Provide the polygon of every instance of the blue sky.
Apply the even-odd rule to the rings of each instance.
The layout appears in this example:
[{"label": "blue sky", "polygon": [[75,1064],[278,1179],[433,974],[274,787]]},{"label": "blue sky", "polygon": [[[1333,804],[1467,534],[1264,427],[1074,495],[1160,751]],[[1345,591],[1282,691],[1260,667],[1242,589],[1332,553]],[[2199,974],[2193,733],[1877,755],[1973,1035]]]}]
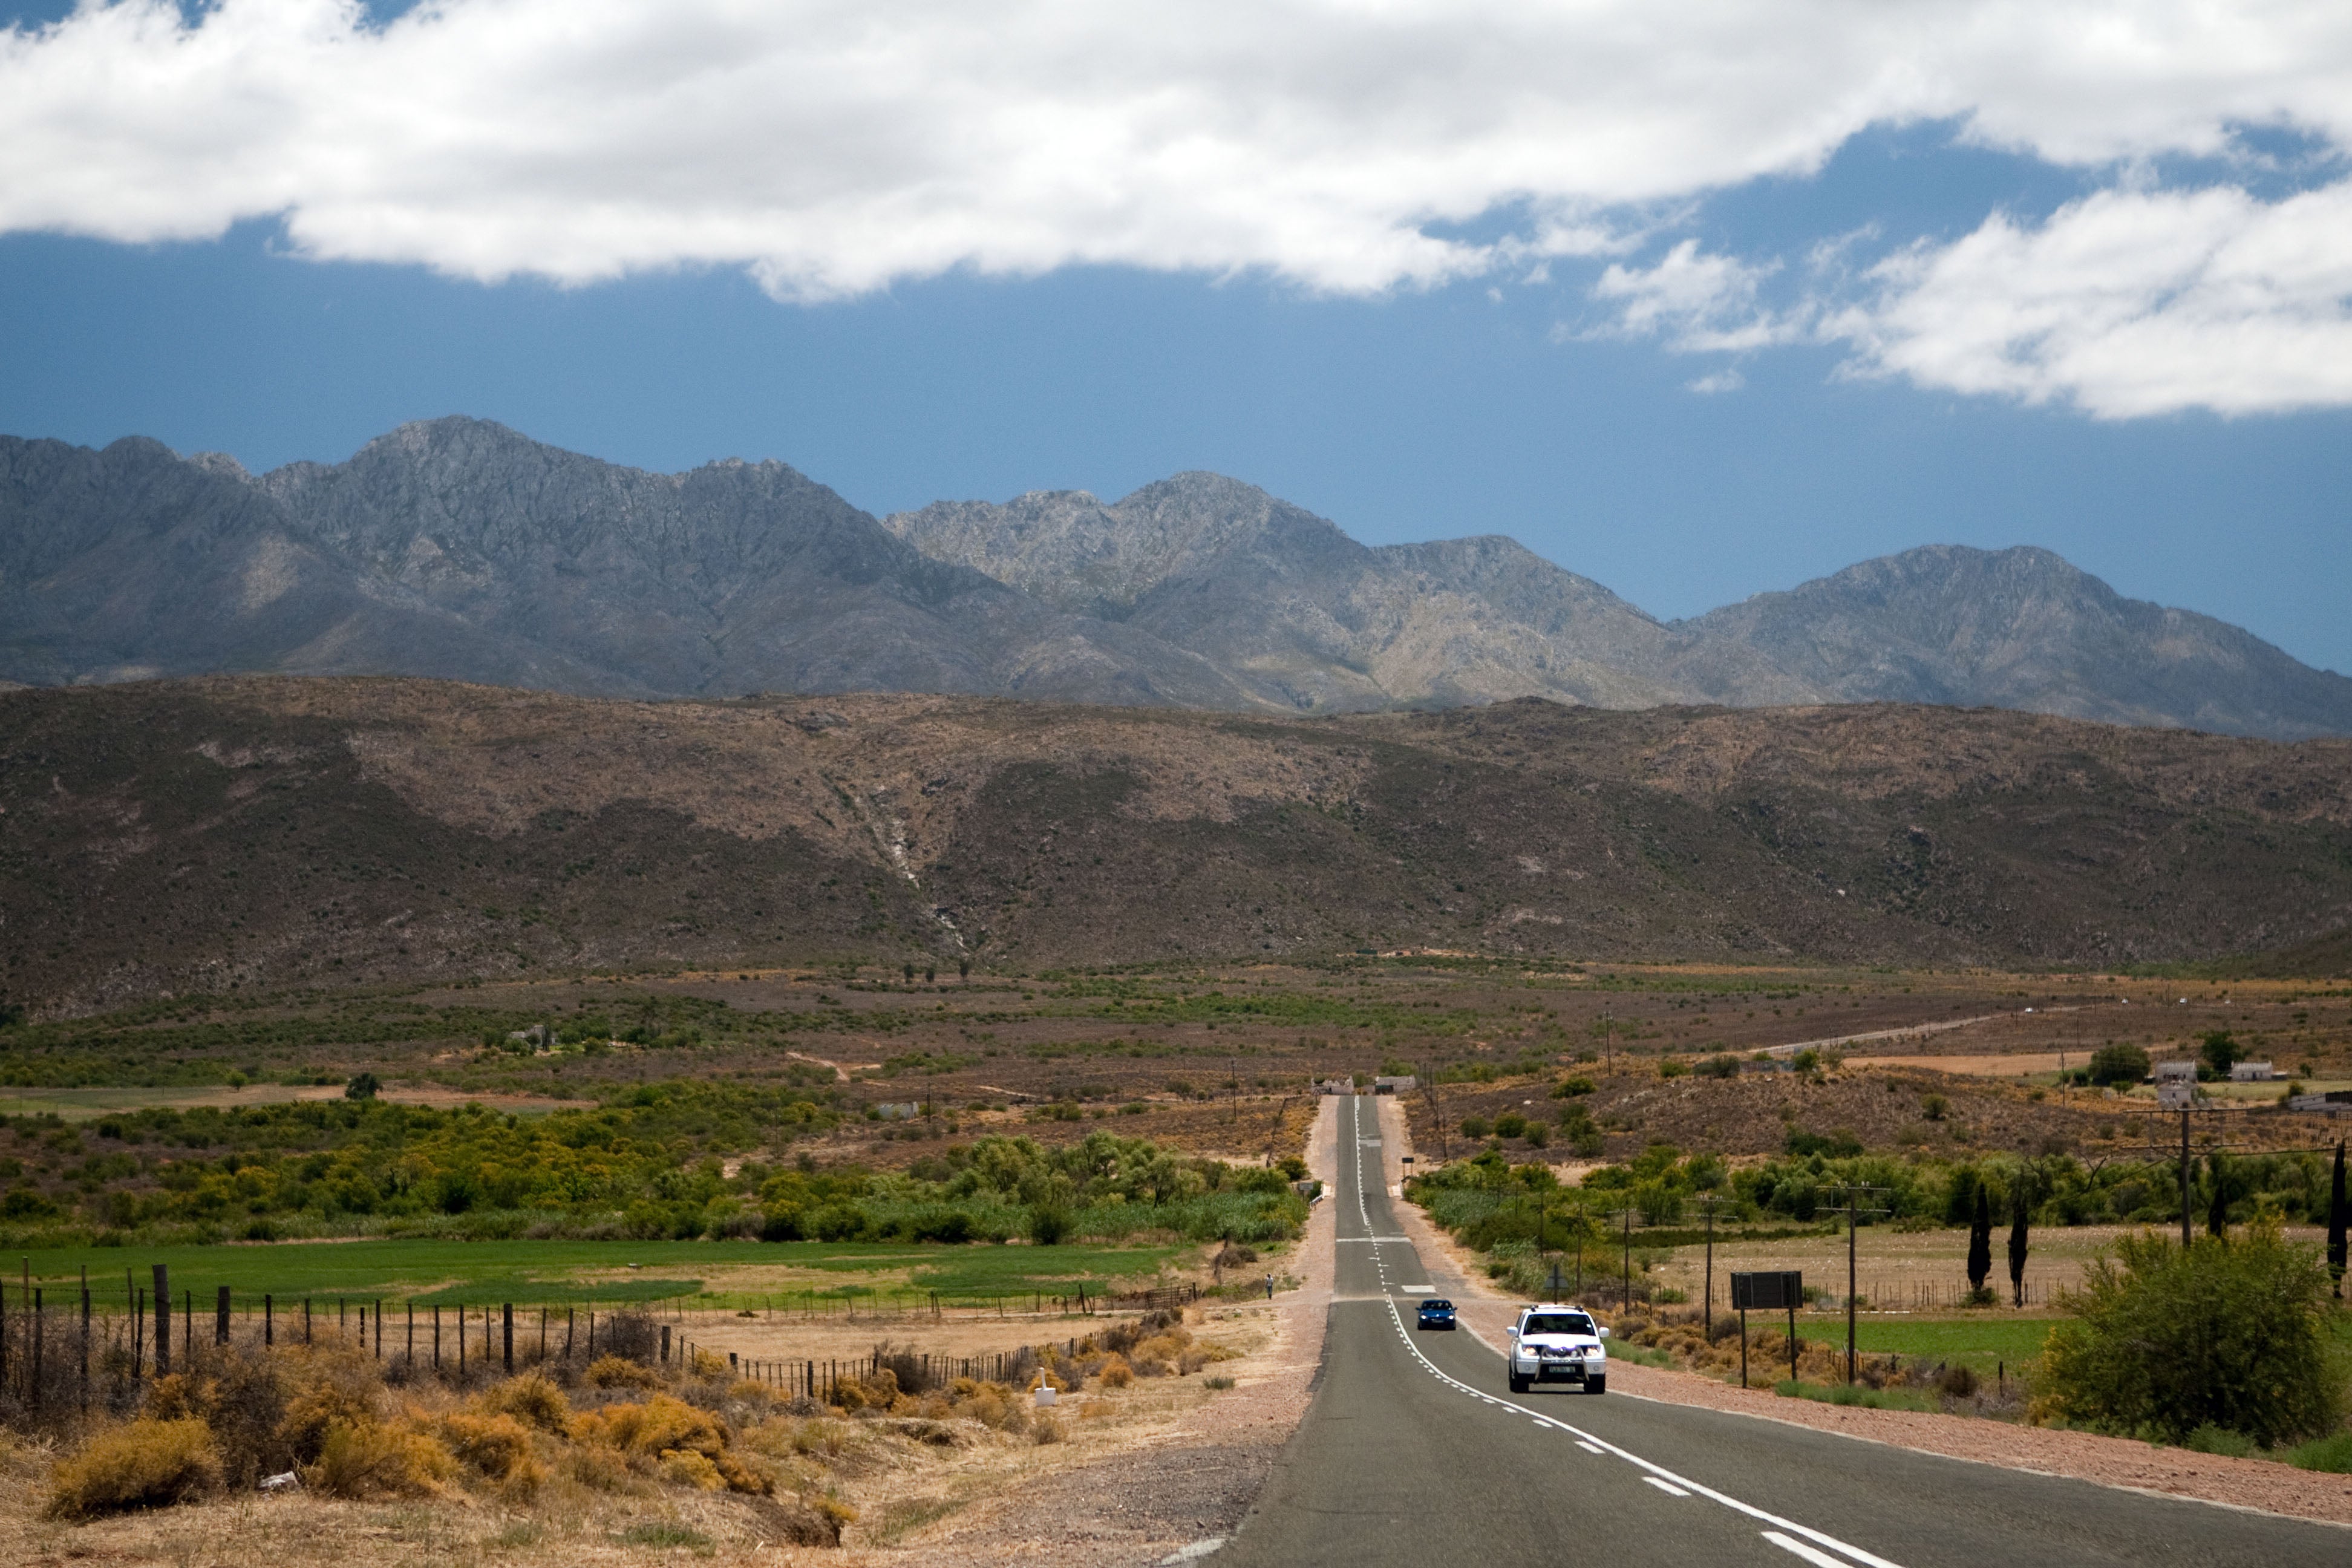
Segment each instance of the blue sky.
[{"label": "blue sky", "polygon": [[[720,117],[658,168],[589,136],[569,173],[537,146],[381,167],[382,124],[429,123],[446,103],[401,96],[439,37],[413,19],[381,33],[379,129],[237,132],[196,154],[127,105],[106,139],[85,131],[109,103],[68,56],[133,65],[153,41],[79,18],[0,61],[1,135],[0,315],[0,430],[98,444],[133,432],[262,466],[341,457],[400,421],[462,411],[614,460],[672,470],[719,457],[781,458],[872,510],[1060,487],[1112,496],[1181,468],[1209,468],[1261,484],[1373,542],[1501,531],[1670,618],[1925,542],[2047,545],[2127,593],[2238,621],[2311,663],[2352,671],[2352,390],[2338,359],[2347,281],[2308,258],[2334,255],[2346,137],[2324,117],[2343,74],[2235,85],[2205,120],[2122,96],[2097,113],[2100,77],[2026,90],[1990,70],[1917,109],[1816,131],[1798,100],[1666,136],[1633,174],[1602,159],[1545,164],[1559,138],[1637,136],[1649,120],[1497,126],[1466,145],[1349,123],[1349,148],[1251,144],[1207,175],[1171,173],[1166,149],[1095,169],[1084,144],[1045,163],[1081,195],[1031,199],[1036,179],[903,163],[947,155],[855,138],[866,104],[835,103],[822,130]],[[275,39],[336,25],[318,0],[233,0],[177,40],[219,47],[173,86],[206,137]],[[789,169],[675,195],[740,158],[748,122]],[[1336,100],[1313,74],[1216,90],[1312,108]],[[573,9],[638,50],[654,15],[612,2]],[[1150,95],[1129,89],[1073,109],[1076,145]],[[1443,107],[1478,88],[1475,64],[1417,89]],[[562,76],[516,80],[515,99],[545,106]],[[1126,173],[1150,199],[1095,198]],[[625,223],[598,210],[638,181]],[[966,128],[945,110],[925,133],[950,141]],[[2283,106],[2267,124],[2243,109],[2267,91]],[[1414,72],[1372,50],[1362,70]]]}]

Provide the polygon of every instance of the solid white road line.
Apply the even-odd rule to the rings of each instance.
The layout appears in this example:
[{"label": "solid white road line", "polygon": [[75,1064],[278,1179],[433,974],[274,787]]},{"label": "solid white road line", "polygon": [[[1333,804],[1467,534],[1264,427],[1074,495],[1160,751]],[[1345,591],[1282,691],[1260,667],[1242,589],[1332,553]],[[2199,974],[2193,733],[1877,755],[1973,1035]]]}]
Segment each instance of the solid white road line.
[{"label": "solid white road line", "polygon": [[1679,1498],[1686,1497],[1692,1494],[1683,1489],[1654,1477],[1646,1476],[1642,1478],[1646,1483],[1669,1495]]}]

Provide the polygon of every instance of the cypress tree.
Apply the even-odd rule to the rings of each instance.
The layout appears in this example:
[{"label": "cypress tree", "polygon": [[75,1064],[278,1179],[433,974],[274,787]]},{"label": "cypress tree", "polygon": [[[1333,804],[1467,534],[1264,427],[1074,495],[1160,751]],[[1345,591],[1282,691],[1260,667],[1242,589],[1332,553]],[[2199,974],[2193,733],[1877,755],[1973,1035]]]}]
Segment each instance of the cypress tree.
[{"label": "cypress tree", "polygon": [[1992,1265],[1990,1246],[1991,1220],[1988,1192],[1981,1183],[1978,1188],[1967,1263],[1967,1268],[1972,1292],[1983,1292]]},{"label": "cypress tree", "polygon": [[2020,1308],[2024,1306],[2022,1287],[2029,1247],[2028,1202],[2021,1184],[2013,1200],[2012,1222],[2009,1240],[2009,1268],[2013,1289],[2014,1305]]},{"label": "cypress tree", "polygon": [[2215,1152],[2208,1160],[2210,1184],[2208,1224],[2209,1234],[2217,1238],[2225,1238],[2227,1234],[2228,1183],[2221,1155]]},{"label": "cypress tree", "polygon": [[2345,1142],[2340,1139],[2334,1163],[2326,1247],[2326,1258],[2334,1282],[2334,1293],[2340,1300],[2343,1294],[2343,1280],[2347,1262],[2347,1226],[2352,1224],[2352,1207],[2347,1207],[2346,1153]]}]

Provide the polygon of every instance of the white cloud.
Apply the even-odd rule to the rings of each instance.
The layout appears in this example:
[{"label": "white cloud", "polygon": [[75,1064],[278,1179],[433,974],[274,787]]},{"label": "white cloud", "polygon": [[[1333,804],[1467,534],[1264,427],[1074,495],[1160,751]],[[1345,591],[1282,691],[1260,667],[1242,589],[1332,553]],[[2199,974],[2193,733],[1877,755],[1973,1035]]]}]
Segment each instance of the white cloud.
[{"label": "white cloud", "polygon": [[1875,293],[1828,320],[1823,331],[1855,347],[1857,369],[1964,393],[2001,395],[2030,403],[2067,400],[2099,416],[2116,419],[2197,408],[2234,415],[2352,404],[2352,183],[2340,183],[2266,205],[2234,188],[2103,193],[2063,208],[2040,226],[2023,226],[2000,215],[1951,246],[1899,252],[1871,273]]},{"label": "white cloud", "polygon": [[1703,395],[1727,394],[1742,389],[1745,385],[1744,374],[1736,367],[1727,367],[1723,370],[1700,377],[1688,384],[1687,390]]},{"label": "white cloud", "polygon": [[[837,298],[960,268],[1021,276],[1083,263],[1267,276],[1343,294],[1532,272],[1546,258],[1618,255],[1665,209],[1763,175],[1805,175],[1866,125],[1953,120],[1968,138],[2084,167],[2233,149],[2236,127],[2286,126],[2336,150],[2352,149],[2352,6],[2293,0],[1202,0],[1175,7],[1030,0],[432,0],[383,28],[369,27],[352,0],[222,0],[187,26],[171,0],[119,0],[38,30],[0,34],[0,230],[52,229],[131,242],[216,236],[240,218],[277,216],[304,255],[422,265],[482,280],[533,274],[573,284],[675,266],[741,267],[781,299]],[[1925,254],[1879,279],[1885,310],[1853,334],[1872,366],[1930,379],[1945,332],[1920,325],[1960,279]],[[1742,347],[1741,330],[1786,335],[1788,317],[1693,314],[1625,270],[1615,302],[1679,347]],[[2310,301],[2288,243],[2249,234],[2233,254],[2241,290]],[[2084,395],[2014,342],[1967,360],[2009,395]],[[1976,287],[2039,298],[2021,271],[2063,261],[2022,230],[2014,267],[1988,237]],[[2191,379],[2215,332],[2164,308],[2142,315],[2181,334],[2172,377]],[[2150,215],[2200,232],[2193,202]]]},{"label": "white cloud", "polygon": [[1729,257],[1702,253],[1696,239],[1677,243],[1657,264],[1645,269],[1611,264],[1592,289],[1593,297],[1615,304],[1618,313],[1608,331],[1617,336],[1663,335],[1676,352],[1738,352],[1790,341],[1802,333],[1800,320],[1779,317],[1757,305],[1759,284],[1778,268],[1773,264],[1751,265]]}]

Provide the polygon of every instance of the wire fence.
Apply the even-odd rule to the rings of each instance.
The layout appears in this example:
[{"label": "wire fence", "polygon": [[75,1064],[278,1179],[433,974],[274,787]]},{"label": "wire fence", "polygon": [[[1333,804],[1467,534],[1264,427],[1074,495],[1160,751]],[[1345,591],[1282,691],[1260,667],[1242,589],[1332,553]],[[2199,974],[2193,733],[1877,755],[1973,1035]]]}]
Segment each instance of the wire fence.
[{"label": "wire fence", "polygon": [[[1003,1297],[959,1300],[931,1291],[848,1298],[813,1292],[767,1294],[744,1306],[673,1300],[546,1305],[449,1303],[408,1298],[289,1296],[172,1289],[167,1267],[157,1265],[145,1283],[128,1268],[120,1287],[0,1281],[0,1421],[30,1427],[97,1410],[126,1413],[138,1405],[146,1384],[200,1365],[218,1347],[347,1344],[379,1363],[392,1382],[430,1377],[458,1384],[611,1355],[663,1365],[722,1353],[730,1373],[771,1385],[785,1395],[833,1396],[845,1379],[874,1376],[882,1359],[757,1359],[703,1350],[689,1334],[752,1319],[781,1324],[884,1325],[986,1319],[1031,1321],[1130,1310],[1168,1310],[1201,1299],[1194,1284],[1118,1293],[1032,1294],[1025,1302]],[[956,1376],[1001,1381],[1019,1374],[1025,1350],[966,1357],[902,1356],[901,1385],[935,1386]]]}]

